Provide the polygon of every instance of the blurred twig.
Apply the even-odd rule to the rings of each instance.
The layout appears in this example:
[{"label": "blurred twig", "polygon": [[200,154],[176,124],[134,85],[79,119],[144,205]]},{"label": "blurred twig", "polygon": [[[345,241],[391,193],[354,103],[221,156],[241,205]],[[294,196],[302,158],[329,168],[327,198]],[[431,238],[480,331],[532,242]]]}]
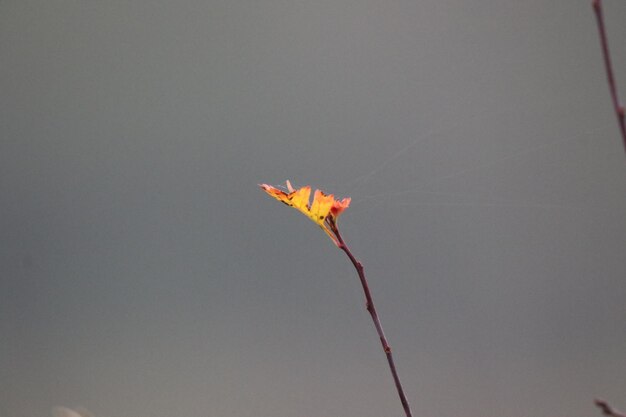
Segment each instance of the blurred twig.
[{"label": "blurred twig", "polygon": [[602,0],[593,0],[592,4],[595,13],[601,44],[602,50],[612,102],[616,113],[620,130],[625,151],[626,151],[626,132],[625,109],[620,103],[616,86],[611,60],[603,14],[602,4]]},{"label": "blurred twig", "polygon": [[599,399],[595,399],[594,402],[596,406],[602,410],[603,415],[611,417],[626,417],[626,414],[624,414],[612,408],[606,401]]}]

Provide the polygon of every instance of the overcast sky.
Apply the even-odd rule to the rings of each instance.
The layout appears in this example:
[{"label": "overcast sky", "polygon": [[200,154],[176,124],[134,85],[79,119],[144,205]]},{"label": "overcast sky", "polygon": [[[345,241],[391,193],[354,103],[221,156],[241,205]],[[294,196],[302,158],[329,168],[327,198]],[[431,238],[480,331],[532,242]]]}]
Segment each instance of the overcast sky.
[{"label": "overcast sky", "polygon": [[[401,417],[402,411],[352,265],[327,236],[305,217],[264,195],[257,183],[309,185],[353,200],[340,222],[342,233],[364,266],[415,417],[584,417],[598,415],[591,402],[598,395],[626,409],[626,158],[610,101],[590,1],[223,0],[135,1],[109,0],[4,0],[0,10],[0,417],[48,417],[53,406],[83,406],[99,417]],[[618,80],[626,98],[626,2],[604,2]]]}]

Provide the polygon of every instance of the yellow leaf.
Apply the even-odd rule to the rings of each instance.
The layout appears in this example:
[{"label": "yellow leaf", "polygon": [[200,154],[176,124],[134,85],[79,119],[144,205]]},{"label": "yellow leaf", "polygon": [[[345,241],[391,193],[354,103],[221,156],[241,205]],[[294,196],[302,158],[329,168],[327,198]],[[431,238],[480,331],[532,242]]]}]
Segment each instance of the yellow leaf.
[{"label": "yellow leaf", "polygon": [[285,192],[278,188],[265,184],[260,184],[260,187],[271,196],[287,205],[297,209],[308,217],[315,223],[319,225],[331,238],[338,245],[338,241],[328,224],[336,225],[337,217],[349,206],[351,199],[347,197],[340,201],[336,200],[332,194],[327,195],[319,190],[315,191],[312,204],[309,204],[311,191],[311,186],[305,186],[295,191],[288,180],[287,182],[287,188],[289,192]]}]

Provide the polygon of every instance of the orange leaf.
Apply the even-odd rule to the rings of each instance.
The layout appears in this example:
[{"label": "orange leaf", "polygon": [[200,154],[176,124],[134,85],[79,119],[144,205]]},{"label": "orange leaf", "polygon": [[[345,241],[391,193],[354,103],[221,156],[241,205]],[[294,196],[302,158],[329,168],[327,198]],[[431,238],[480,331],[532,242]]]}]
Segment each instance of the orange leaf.
[{"label": "orange leaf", "polygon": [[312,204],[309,204],[311,191],[311,186],[305,186],[295,191],[288,180],[287,183],[288,193],[278,188],[265,184],[260,184],[260,187],[267,193],[276,199],[288,205],[297,209],[322,228],[333,240],[337,244],[337,240],[327,222],[328,219],[334,224],[341,213],[349,206],[351,199],[347,197],[340,201],[336,200],[332,194],[327,195],[319,190],[315,191]]}]

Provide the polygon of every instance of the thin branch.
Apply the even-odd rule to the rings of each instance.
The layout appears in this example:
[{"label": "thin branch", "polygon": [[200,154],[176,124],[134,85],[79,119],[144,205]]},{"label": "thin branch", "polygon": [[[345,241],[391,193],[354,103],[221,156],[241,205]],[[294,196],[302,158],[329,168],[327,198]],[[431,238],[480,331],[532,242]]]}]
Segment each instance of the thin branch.
[{"label": "thin branch", "polygon": [[619,126],[625,151],[626,151],[626,132],[625,109],[620,103],[617,90],[612,66],[610,53],[604,20],[602,6],[602,0],[593,0],[592,4],[595,13],[601,44],[605,67],[606,69],[608,83],[613,105],[618,121]]},{"label": "thin branch", "polygon": [[611,417],[626,417],[626,414],[624,414],[611,407],[606,401],[600,399],[596,399],[595,398],[594,403],[597,407],[601,409],[603,415]]},{"label": "thin branch", "polygon": [[336,225],[333,221],[329,221],[330,226],[337,239],[338,247],[344,251],[355,267],[359,277],[364,293],[366,301],[366,308],[370,315],[373,321],[387,359],[392,376],[405,413],[407,417],[412,417],[412,413],[397,372],[393,358],[391,348],[384,334],[382,326],[375,308],[365,275],[363,266],[354,256],[342,238]]}]

